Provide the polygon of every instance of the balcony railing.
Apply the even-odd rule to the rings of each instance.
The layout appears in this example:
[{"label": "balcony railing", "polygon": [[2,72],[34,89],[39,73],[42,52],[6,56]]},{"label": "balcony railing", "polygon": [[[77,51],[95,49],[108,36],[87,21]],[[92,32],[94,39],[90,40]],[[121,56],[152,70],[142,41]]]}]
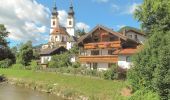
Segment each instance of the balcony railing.
[{"label": "balcony railing", "polygon": [[103,42],[93,43],[89,43],[84,45],[84,49],[91,49],[104,48],[120,48],[121,46],[120,42],[121,43],[120,41],[115,41],[113,42]]},{"label": "balcony railing", "polygon": [[87,62],[85,63],[92,62],[97,62],[110,63],[116,63],[118,60],[118,56],[116,55],[94,55],[96,56],[92,55],[90,56],[79,56],[79,61],[82,62]]}]

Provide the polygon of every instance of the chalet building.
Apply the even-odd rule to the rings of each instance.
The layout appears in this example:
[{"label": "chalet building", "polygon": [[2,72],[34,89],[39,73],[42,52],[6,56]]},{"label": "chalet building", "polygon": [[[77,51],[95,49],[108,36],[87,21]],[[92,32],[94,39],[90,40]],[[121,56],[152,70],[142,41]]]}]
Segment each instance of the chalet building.
[{"label": "chalet building", "polygon": [[142,33],[133,29],[127,29],[126,27],[121,29],[120,32],[116,32],[111,29],[108,28],[101,25],[98,25],[87,34],[83,36],[79,39],[77,43],[79,47],[79,60],[82,65],[87,67],[91,69],[106,70],[112,66],[113,64],[117,64],[120,67],[124,69],[129,69],[131,65],[131,56],[137,52],[138,46],[144,43],[145,37],[146,36]]},{"label": "chalet building", "polygon": [[[48,43],[43,45],[40,53],[41,59],[41,64],[47,64],[48,61],[50,61],[52,56],[56,54],[61,54],[66,51],[72,48],[72,47],[76,42],[77,41],[75,35],[75,25],[74,12],[72,2],[68,12],[67,22],[67,26],[65,27],[61,26],[59,23],[58,13],[56,5],[56,2],[54,6],[55,7],[53,7],[51,19],[51,24],[50,35]],[[71,61],[75,62],[74,56]]]}]

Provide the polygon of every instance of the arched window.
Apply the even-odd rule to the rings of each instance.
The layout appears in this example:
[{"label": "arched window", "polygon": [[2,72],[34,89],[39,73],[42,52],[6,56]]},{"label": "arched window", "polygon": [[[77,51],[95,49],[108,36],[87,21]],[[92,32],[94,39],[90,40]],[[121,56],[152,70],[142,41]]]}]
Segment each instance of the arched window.
[{"label": "arched window", "polygon": [[126,59],[127,62],[131,62],[131,57],[129,56],[127,56]]},{"label": "arched window", "polygon": [[55,26],[55,21],[53,21],[53,26]]},{"label": "arched window", "polygon": [[69,25],[72,25],[72,23],[73,22],[69,21]]}]

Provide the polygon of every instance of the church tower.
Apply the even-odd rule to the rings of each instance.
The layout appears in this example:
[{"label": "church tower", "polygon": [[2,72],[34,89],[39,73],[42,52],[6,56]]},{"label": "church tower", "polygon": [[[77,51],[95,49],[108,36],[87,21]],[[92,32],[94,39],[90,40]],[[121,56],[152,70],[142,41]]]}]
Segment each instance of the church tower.
[{"label": "church tower", "polygon": [[54,5],[52,10],[51,23],[50,35],[54,29],[54,28],[58,28],[59,26],[59,22],[58,13],[56,5],[56,1],[54,0]]},{"label": "church tower", "polygon": [[74,13],[72,1],[71,0],[71,4],[68,12],[67,23],[67,28],[66,26],[67,32],[70,34],[68,35],[75,36],[75,21],[74,14],[76,13]]}]

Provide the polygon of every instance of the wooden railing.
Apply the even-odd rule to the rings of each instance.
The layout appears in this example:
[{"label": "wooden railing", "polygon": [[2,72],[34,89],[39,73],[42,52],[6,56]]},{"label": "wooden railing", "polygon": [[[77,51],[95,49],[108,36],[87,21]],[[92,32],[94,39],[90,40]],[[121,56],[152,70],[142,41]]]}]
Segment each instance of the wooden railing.
[{"label": "wooden railing", "polygon": [[105,63],[103,62],[108,63],[116,63],[118,60],[118,56],[116,55],[94,55],[96,56],[92,55],[90,56],[79,56],[79,60],[80,62],[84,62],[88,63],[89,62],[102,62]]},{"label": "wooden railing", "polygon": [[119,41],[115,41],[113,42],[104,42],[90,43],[84,44],[84,49],[91,49],[104,48],[120,48],[121,46],[121,42]]}]

